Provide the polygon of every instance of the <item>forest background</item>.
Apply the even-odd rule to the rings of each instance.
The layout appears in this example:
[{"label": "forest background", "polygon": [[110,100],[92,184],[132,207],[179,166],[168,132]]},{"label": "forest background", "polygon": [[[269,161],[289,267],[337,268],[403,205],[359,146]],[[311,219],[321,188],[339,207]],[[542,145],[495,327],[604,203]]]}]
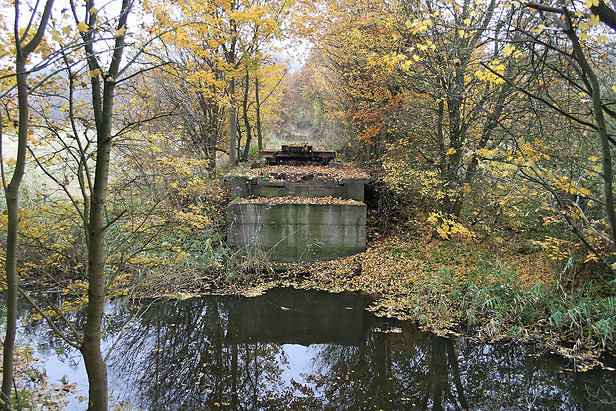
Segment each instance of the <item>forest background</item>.
[{"label": "forest background", "polygon": [[[105,325],[104,304],[108,299],[166,295],[182,297],[207,292],[252,292],[272,286],[302,283],[327,290],[359,290],[380,296],[380,314],[416,319],[435,332],[463,331],[483,339],[540,337],[563,353],[588,360],[614,347],[616,315],[616,215],[614,210],[613,163],[616,110],[615,46],[616,10],[602,0],[530,3],[478,0],[323,1],[239,0],[135,2],[131,0],[107,3],[50,1],[1,3],[0,110],[3,196],[0,238],[6,296],[2,399],[5,407],[32,394],[12,388],[17,296],[34,303],[33,295],[62,293],[62,304],[35,303],[35,316],[46,319],[59,337],[83,353],[90,382],[90,408],[107,409],[106,372],[100,341]],[[225,243],[225,208],[230,198],[221,177],[236,165],[249,163],[262,148],[274,149],[282,142],[305,142],[336,150],[340,157],[370,171],[367,253],[348,259],[311,265],[278,266],[254,250],[231,250]],[[301,41],[311,50],[302,66],[285,57],[299,53]],[[86,307],[87,323],[74,324],[70,311]]]}]

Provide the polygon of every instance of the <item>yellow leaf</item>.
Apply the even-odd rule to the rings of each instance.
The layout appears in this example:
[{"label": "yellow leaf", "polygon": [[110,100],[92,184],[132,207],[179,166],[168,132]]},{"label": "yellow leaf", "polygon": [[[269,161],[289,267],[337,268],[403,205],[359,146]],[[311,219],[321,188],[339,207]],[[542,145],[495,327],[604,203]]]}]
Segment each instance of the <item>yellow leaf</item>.
[{"label": "yellow leaf", "polygon": [[456,153],[456,149],[452,148],[450,148],[447,152],[446,154],[448,155],[452,155]]},{"label": "yellow leaf", "polygon": [[89,28],[89,27],[86,23],[82,22],[81,22],[77,25],[77,29],[81,32],[87,32]]},{"label": "yellow leaf", "polygon": [[126,25],[123,26],[115,32],[116,36],[121,36],[125,34],[126,30]]},{"label": "yellow leaf", "polygon": [[616,91],[616,85],[614,86],[612,86],[611,88],[615,93]]},{"label": "yellow leaf", "polygon": [[52,39],[57,42],[61,42],[62,38],[60,35],[60,34],[56,29],[52,29],[51,32]]},{"label": "yellow leaf", "polygon": [[580,187],[578,190],[579,194],[583,196],[589,196],[591,194],[589,190],[583,187]]},{"label": "yellow leaf", "polygon": [[507,57],[511,55],[515,49],[515,47],[509,44],[506,44],[504,48],[504,57]]},{"label": "yellow leaf", "polygon": [[497,150],[490,150],[486,148],[482,148],[478,150],[477,149],[476,154],[479,156],[489,159],[493,158],[497,152]]},{"label": "yellow leaf", "polygon": [[587,159],[590,161],[595,162],[599,160],[600,159],[596,156],[592,156]]},{"label": "yellow leaf", "polygon": [[599,4],[599,0],[585,0],[586,6],[589,8],[594,6],[598,6]]},{"label": "yellow leaf", "polygon": [[12,157],[8,159],[7,164],[10,168],[11,167],[15,166],[16,163],[16,159]]},{"label": "yellow leaf", "polygon": [[593,171],[595,171],[597,173],[601,173],[602,171],[602,167],[598,165],[593,165],[592,167]]},{"label": "yellow leaf", "polygon": [[593,14],[589,17],[588,22],[591,26],[593,26],[598,25],[600,22],[599,16],[594,14]]},{"label": "yellow leaf", "polygon": [[593,253],[588,253],[588,254],[584,262],[585,263],[589,262],[590,261],[599,261],[598,257]]}]

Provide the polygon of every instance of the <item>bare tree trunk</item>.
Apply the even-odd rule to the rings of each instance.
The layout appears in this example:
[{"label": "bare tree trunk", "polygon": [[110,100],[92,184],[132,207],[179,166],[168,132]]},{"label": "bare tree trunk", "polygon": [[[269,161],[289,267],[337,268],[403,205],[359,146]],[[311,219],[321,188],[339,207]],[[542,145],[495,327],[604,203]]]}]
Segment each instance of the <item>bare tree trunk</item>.
[{"label": "bare tree trunk", "polygon": [[[105,233],[107,226],[105,216],[112,138],[113,111],[116,83],[125,44],[126,21],[132,5],[132,0],[123,0],[117,27],[118,34],[115,38],[115,43],[108,70],[101,69],[93,45],[92,30],[82,34],[88,64],[91,70],[98,70],[101,74],[91,78],[93,113],[96,121],[97,149],[94,184],[90,200],[90,212],[87,232],[88,244],[88,298],[86,323],[84,329],[84,339],[80,349],[84,359],[89,382],[89,410],[108,410],[108,386],[106,366],[100,348],[102,333],[105,298]],[[90,19],[88,26],[95,27],[96,13],[92,13],[93,1],[88,1],[86,7]],[[101,76],[103,81],[101,94]]]},{"label": "bare tree trunk", "polygon": [[[231,105],[229,113],[229,162],[231,166],[237,165],[236,149],[237,139],[237,134],[236,136],[237,128],[237,109],[235,105],[235,101],[233,97],[231,99]],[[235,92],[235,80],[233,77],[230,82],[229,88],[229,92],[232,97]]]},{"label": "bare tree trunk", "polygon": [[243,162],[248,160],[249,153],[252,137],[251,126],[248,113],[248,100],[250,84],[250,80],[248,70],[245,77],[245,85],[243,103],[243,116],[246,133],[246,140],[242,158]]},{"label": "bare tree trunk", "polygon": [[[563,18],[558,23],[571,42],[573,50],[573,56],[581,69],[582,80],[587,84],[592,100],[592,111],[600,141],[602,153],[602,172],[605,212],[610,229],[610,239],[613,247],[616,243],[616,212],[615,207],[616,203],[613,191],[612,155],[610,147],[610,141],[605,120],[599,82],[593,69],[587,59],[572,22],[572,14],[566,7],[555,7],[534,3],[527,3],[526,6],[541,11],[560,14]],[[604,23],[616,30],[613,19],[614,15],[609,12],[609,7],[603,5],[599,8],[593,5],[593,11],[600,13],[600,17]]]},{"label": "bare tree trunk", "polygon": [[199,104],[201,116],[199,120],[192,119],[193,122],[198,123],[195,132],[198,136],[195,147],[201,154],[205,156],[207,162],[206,167],[210,177],[214,176],[216,164],[216,151],[218,139],[218,106],[215,104],[202,93],[197,93],[197,100]]},{"label": "bare tree trunk", "polygon": [[[229,162],[232,167],[237,165],[237,122],[237,110],[235,98],[235,73],[232,71],[229,86],[229,93],[231,104],[229,116]],[[227,53],[227,61],[231,66],[232,70],[236,70],[236,58],[237,34],[237,28],[235,19],[231,19],[230,24],[231,44],[230,49]],[[235,0],[232,0],[231,5],[231,10],[235,11]]]},{"label": "bare tree trunk", "polygon": [[256,127],[258,142],[258,147],[259,151],[263,149],[262,130],[261,119],[261,107],[259,91],[259,80],[258,75],[255,79],[255,90],[256,112]]},{"label": "bare tree trunk", "polygon": [[446,152],[445,147],[445,139],[443,130],[444,118],[444,102],[442,99],[438,101],[437,122],[437,136],[439,147],[439,167],[440,175],[443,180],[445,179],[447,164]]},{"label": "bare tree trunk", "polygon": [[106,199],[111,141],[110,137],[105,138],[102,134],[97,138],[98,142],[94,190],[91,196],[90,217],[88,231],[88,275],[89,283],[88,292],[87,319],[84,331],[84,339],[81,349],[85,364],[89,382],[89,409],[96,410],[106,410],[108,406],[107,372],[100,348],[101,334],[105,300],[105,254],[104,249],[105,219],[105,203]]},{"label": "bare tree trunk", "polygon": [[[51,14],[53,0],[47,0],[37,31],[27,45],[21,46],[28,33],[20,35],[19,24],[19,2],[15,0],[15,28],[16,70],[19,118],[18,133],[18,149],[15,167],[9,185],[3,180],[8,215],[7,232],[6,267],[7,295],[6,307],[7,311],[7,323],[3,349],[2,382],[0,393],[3,406],[9,409],[13,380],[13,360],[16,334],[18,282],[17,273],[17,253],[19,214],[19,191],[25,172],[28,133],[29,129],[29,105],[28,101],[29,93],[27,82],[28,74],[26,67],[28,56],[35,51],[42,40],[47,23]],[[31,13],[37,13],[36,9]]]},{"label": "bare tree trunk", "polygon": [[213,105],[210,110],[209,144],[210,148],[209,157],[208,155],[209,162],[208,167],[209,167],[211,176],[213,177],[216,171],[216,159],[220,130],[218,119],[222,112],[222,111],[217,105]]},{"label": "bare tree trunk", "polygon": [[29,114],[26,65],[26,58],[18,52],[16,62],[18,97],[19,117],[17,162],[10,183],[6,188],[5,193],[7,204],[8,219],[7,236],[6,263],[7,298],[6,306],[7,314],[7,323],[3,351],[3,374],[1,394],[3,401],[9,404],[13,378],[13,357],[16,333],[18,280],[17,275],[17,254],[19,210],[19,190],[25,171]]},{"label": "bare tree trunk", "polygon": [[236,121],[235,123],[236,127],[236,137],[237,135],[235,151],[241,156],[241,148],[242,140],[243,136],[242,131],[240,124]]},{"label": "bare tree trunk", "polygon": [[564,30],[572,43],[574,53],[591,87],[591,91],[593,114],[596,123],[602,150],[602,162],[603,168],[602,173],[605,204],[605,210],[610,228],[612,244],[616,246],[616,218],[615,203],[613,191],[613,181],[612,156],[608,134],[602,106],[603,106],[600,93],[600,86],[594,71],[588,62],[585,56],[568,13],[567,12],[568,26],[568,30]]},{"label": "bare tree trunk", "polygon": [[89,410],[106,410],[108,406],[108,386],[106,366],[100,348],[101,334],[105,300],[105,230],[106,226],[105,211],[109,171],[111,144],[111,131],[115,80],[108,77],[104,84],[103,99],[103,108],[100,127],[97,127],[97,153],[94,185],[90,201],[90,212],[88,228],[88,276],[89,284],[88,291],[87,318],[84,330],[84,339],[81,349],[85,364],[89,382]]}]

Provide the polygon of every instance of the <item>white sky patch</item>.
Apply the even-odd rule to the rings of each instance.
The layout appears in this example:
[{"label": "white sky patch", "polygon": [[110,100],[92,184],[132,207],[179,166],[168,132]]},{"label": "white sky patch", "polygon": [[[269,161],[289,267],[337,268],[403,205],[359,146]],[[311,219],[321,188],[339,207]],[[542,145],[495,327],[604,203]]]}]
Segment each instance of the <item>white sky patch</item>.
[{"label": "white sky patch", "polygon": [[286,62],[289,68],[289,72],[292,73],[300,70],[305,63],[312,49],[313,45],[312,43],[305,41],[298,41],[294,39],[282,39],[274,46],[280,50],[280,52],[274,54],[281,60]]}]

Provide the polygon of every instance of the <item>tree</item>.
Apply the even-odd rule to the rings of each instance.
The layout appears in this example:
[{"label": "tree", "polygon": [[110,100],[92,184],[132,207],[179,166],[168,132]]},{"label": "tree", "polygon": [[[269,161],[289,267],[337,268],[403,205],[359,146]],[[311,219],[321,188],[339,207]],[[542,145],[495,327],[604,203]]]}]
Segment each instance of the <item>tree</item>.
[{"label": "tree", "polygon": [[[172,1],[152,7],[152,11],[160,22],[162,27],[173,27],[173,31],[162,37],[161,45],[167,65],[165,69],[169,76],[178,80],[193,97],[187,100],[196,103],[187,111],[199,114],[200,122],[211,124],[207,119],[212,118],[217,124],[216,130],[208,129],[210,144],[216,140],[216,134],[224,127],[228,139],[227,148],[230,164],[234,165],[245,156],[241,146],[242,132],[247,136],[246,119],[246,109],[252,106],[251,84],[261,66],[268,61],[269,43],[279,35],[280,26],[288,14],[285,2],[266,2],[256,1],[240,3],[234,0],[218,0],[220,1],[189,3]],[[227,121],[224,125],[218,121],[224,111]],[[249,129],[253,129],[256,119],[250,118]],[[175,7],[176,13],[169,13],[169,7]]]},{"label": "tree", "polygon": [[210,81],[204,81],[190,69],[195,59],[188,50],[176,49],[164,57],[164,66],[148,75],[140,76],[138,87],[141,111],[148,110],[152,117],[159,116],[160,120],[147,125],[153,133],[165,131],[169,139],[178,138],[187,153],[195,153],[206,161],[209,173],[213,174],[216,168],[217,156],[222,149],[224,107],[223,103],[224,81],[221,77],[222,73],[212,71]]},{"label": "tree", "polygon": [[[67,213],[71,222],[77,220],[81,227],[69,226],[72,233],[82,227],[84,234],[75,236],[75,246],[80,254],[81,240],[85,243],[87,257],[73,265],[73,274],[82,274],[85,281],[75,277],[70,286],[78,291],[86,309],[86,320],[83,326],[74,323],[65,313],[64,306],[36,307],[38,312],[67,343],[81,351],[88,373],[90,409],[108,409],[107,378],[105,360],[101,351],[101,339],[105,328],[104,313],[105,303],[124,265],[150,242],[157,231],[156,223],[150,220],[152,209],[141,215],[119,200],[120,206],[108,198],[113,175],[110,169],[113,163],[126,161],[128,156],[112,156],[112,147],[131,148],[124,138],[138,124],[149,120],[144,116],[118,110],[118,105],[124,103],[126,107],[134,103],[126,92],[134,86],[133,80],[152,67],[151,62],[141,58],[153,40],[137,36],[127,28],[128,16],[134,4],[131,0],[124,0],[120,9],[99,8],[92,0],[82,5],[72,0],[66,10],[66,18],[70,12],[75,25],[58,27],[69,40],[73,36],[79,39],[79,54],[62,43],[62,38],[56,39],[59,58],[52,84],[38,95],[34,111],[40,120],[45,131],[38,138],[45,147],[42,151],[31,150],[32,158],[49,179],[56,183],[55,194],[49,197],[63,208],[73,207],[72,213]],[[53,253],[62,254],[62,246],[53,243]],[[124,215],[133,223],[137,220],[141,222],[128,228]],[[131,250],[129,243],[139,242],[141,238],[144,242]],[[114,234],[121,239],[109,244],[108,239]],[[79,262],[85,262],[85,273],[80,271]],[[62,204],[58,192],[65,194]],[[129,55],[128,62],[122,62],[125,55]],[[87,298],[80,293],[87,289]],[[117,229],[118,222],[126,223]],[[165,34],[158,31],[154,36]]]},{"label": "tree", "polygon": [[[569,44],[564,43],[558,37],[546,35],[540,31],[525,30],[528,40],[556,55],[563,56],[564,67],[570,68],[570,74],[549,64],[544,66],[545,71],[553,71],[555,76],[572,86],[582,94],[588,96],[588,111],[580,115],[567,107],[542,97],[537,93],[529,93],[530,97],[536,99],[561,115],[592,131],[598,138],[600,144],[601,171],[599,175],[602,181],[603,197],[599,202],[603,204],[604,215],[609,227],[607,234],[601,236],[596,225],[590,224],[580,200],[563,195],[552,186],[544,184],[557,199],[561,215],[592,254],[609,266],[614,260],[613,249],[616,243],[616,216],[613,183],[614,178],[612,168],[614,147],[616,143],[611,136],[614,129],[612,121],[616,120],[616,113],[610,109],[610,103],[603,97],[611,91],[608,85],[603,84],[596,72],[601,69],[601,60],[608,56],[609,50],[603,54],[598,50],[594,50],[588,45],[605,43],[607,39],[604,34],[595,34],[596,39],[592,38],[590,27],[595,26],[601,21],[616,31],[614,10],[602,1],[587,2],[586,14],[574,11],[577,5],[573,3],[566,5],[552,5],[528,3],[526,7],[539,13],[538,19],[548,26],[557,27],[565,36]],[[582,193],[583,197],[590,198],[591,192]]]},{"label": "tree", "polygon": [[[502,58],[505,45],[515,33],[502,29],[513,16],[513,12],[500,8],[496,0],[485,3],[469,0],[458,2],[430,0],[417,3],[404,1],[392,2],[366,2],[340,1],[331,7],[333,19],[322,46],[341,85],[338,99],[345,107],[346,121],[356,129],[360,143],[366,146],[370,163],[377,165],[383,161],[390,174],[412,172],[416,175],[398,175],[399,179],[422,181],[431,192],[429,196],[438,200],[441,213],[457,217],[462,213],[465,195],[478,175],[478,162],[502,143],[505,132],[500,124],[512,115],[511,108],[518,97],[509,83],[504,81],[494,82],[482,74],[482,63],[495,61],[499,71],[509,80],[522,75],[514,58]],[[391,161],[386,160],[388,153],[397,157]]]},{"label": "tree", "polygon": [[272,121],[277,115],[275,111],[280,108],[278,97],[281,85],[285,78],[286,70],[283,65],[269,60],[268,56],[263,56],[258,52],[256,57],[252,59],[252,63],[245,66],[245,73],[242,83],[243,92],[241,110],[242,124],[238,126],[238,136],[237,147],[239,155],[239,160],[243,162],[248,161],[250,149],[253,141],[253,135],[256,134],[258,150],[263,149],[263,137],[264,125]]},{"label": "tree", "polygon": [[[305,141],[310,141],[336,149],[343,153],[351,149],[348,143],[357,141],[348,128],[348,124],[340,120],[346,110],[345,101],[341,96],[343,89],[331,86],[337,79],[337,73],[328,66],[326,56],[318,50],[314,50],[299,71],[287,73],[282,92],[282,110],[274,125],[276,133],[286,139]],[[356,153],[351,154],[357,157]]]},{"label": "tree", "polygon": [[[86,64],[90,75],[92,113],[95,122],[96,134],[96,149],[95,168],[89,205],[85,214],[86,222],[88,258],[87,274],[88,284],[88,297],[86,321],[80,350],[83,356],[89,381],[89,410],[108,410],[108,390],[106,366],[101,351],[102,320],[105,306],[105,232],[109,225],[106,216],[106,201],[109,177],[110,157],[113,140],[113,121],[115,92],[120,76],[126,68],[120,68],[126,43],[127,19],[133,5],[133,0],[122,0],[121,6],[115,27],[109,29],[113,37],[111,49],[103,51],[110,53],[106,68],[100,51],[96,49],[98,38],[106,33],[99,27],[98,13],[93,0],[87,1],[83,8],[79,8],[75,1],[71,0],[70,5],[77,28],[82,38]],[[81,10],[83,18],[79,16]]]},{"label": "tree", "polygon": [[14,24],[15,72],[18,106],[18,145],[17,156],[12,176],[8,185],[4,170],[4,162],[0,163],[2,167],[2,180],[7,206],[8,217],[6,263],[6,277],[8,290],[7,301],[7,326],[3,350],[3,364],[1,398],[6,408],[10,408],[10,397],[13,380],[13,354],[16,331],[18,283],[17,276],[17,250],[19,214],[19,195],[21,183],[25,174],[26,158],[30,119],[28,98],[30,93],[28,82],[30,71],[28,67],[28,59],[37,49],[41,43],[50,18],[54,0],[47,0],[37,25],[33,25],[39,11],[37,3],[32,10],[26,29],[22,30],[21,22],[20,1],[14,1]]}]

